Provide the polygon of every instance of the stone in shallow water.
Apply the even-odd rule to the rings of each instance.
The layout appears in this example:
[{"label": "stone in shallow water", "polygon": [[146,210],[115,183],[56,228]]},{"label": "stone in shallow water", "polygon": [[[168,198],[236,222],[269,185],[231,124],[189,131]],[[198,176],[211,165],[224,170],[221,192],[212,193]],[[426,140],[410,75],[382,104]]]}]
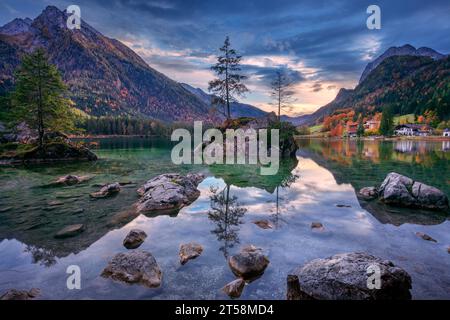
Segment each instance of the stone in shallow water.
[{"label": "stone in shallow water", "polygon": [[437,240],[436,240],[430,236],[424,233],[420,232],[416,232],[416,236],[417,236],[423,239],[424,240],[433,242],[437,242]]},{"label": "stone in shallow water", "polygon": [[324,229],[323,224],[319,222],[312,222],[311,224],[311,228],[314,229],[322,229],[320,230]]},{"label": "stone in shallow water", "polygon": [[341,208],[351,208],[352,206],[351,205],[341,204],[337,204],[336,207]]},{"label": "stone in shallow water", "polygon": [[178,210],[185,206],[190,204],[197,199],[200,193],[197,187],[204,177],[200,174],[188,174],[185,176],[179,174],[169,173],[160,175],[148,181],[137,191],[141,198],[135,205],[136,211],[139,213],[144,213],[159,210],[166,211]]},{"label": "stone in shallow water", "polygon": [[450,245],[447,249],[447,251],[450,255]]},{"label": "stone in shallow water", "polygon": [[271,229],[273,228],[271,224],[268,220],[259,220],[252,222],[259,227],[263,229]]},{"label": "stone in shallow water", "polygon": [[90,177],[86,176],[67,175],[65,176],[59,177],[54,183],[54,184],[59,185],[73,185],[86,181],[90,179]]},{"label": "stone in shallow water", "polygon": [[116,183],[108,184],[102,187],[98,192],[92,193],[91,192],[90,197],[95,198],[104,198],[109,197],[115,195],[120,192],[121,188],[119,183],[117,181]]},{"label": "stone in shallow water", "polygon": [[188,262],[188,260],[194,259],[201,255],[203,251],[203,247],[199,244],[195,242],[190,242],[192,243],[182,244],[180,247],[179,255],[180,259],[180,263],[183,265]]},{"label": "stone in shallow water", "polygon": [[245,286],[245,282],[243,279],[239,278],[229,283],[222,288],[222,291],[232,298],[239,298],[241,295]]},{"label": "stone in shallow water", "polygon": [[123,253],[116,254],[103,271],[101,275],[103,277],[132,284],[140,284],[152,288],[161,286],[162,276],[162,272],[160,268],[152,254],[146,251],[138,250],[134,250]]},{"label": "stone in shallow water", "polygon": [[54,200],[56,201],[51,201],[47,204],[50,206],[59,206],[64,205],[64,203],[60,201]]},{"label": "stone in shallow water", "polygon": [[0,295],[0,300],[28,300],[32,299],[36,297],[40,294],[40,290],[36,288],[32,288],[30,291],[22,290],[10,289],[1,296]]},{"label": "stone in shallow water", "polygon": [[378,196],[378,191],[376,187],[365,187],[361,189],[360,188],[359,194],[361,197],[367,200],[371,200],[377,198]]},{"label": "stone in shallow water", "polygon": [[71,225],[64,228],[59,231],[55,234],[55,238],[66,238],[75,236],[84,231],[84,225],[82,224],[74,224],[76,225]]},{"label": "stone in shallow water", "polygon": [[147,236],[147,234],[142,230],[136,229],[132,229],[134,230],[131,230],[123,241],[123,245],[128,249],[135,249],[139,247],[145,240]]},{"label": "stone in shallow water", "polygon": [[250,280],[259,276],[263,274],[270,262],[266,256],[261,253],[261,249],[257,248],[252,245],[242,248],[238,254],[232,256],[228,259],[228,263],[233,273],[237,276],[247,280]]},{"label": "stone in shallow water", "polygon": [[[326,300],[397,300],[411,299],[411,278],[405,270],[395,266],[392,262],[361,252],[349,253],[339,254],[323,259],[316,259],[295,270],[294,274],[298,276],[300,285],[302,291],[315,299]],[[369,276],[373,274],[369,267],[380,269],[381,289],[369,289],[368,284]]]}]

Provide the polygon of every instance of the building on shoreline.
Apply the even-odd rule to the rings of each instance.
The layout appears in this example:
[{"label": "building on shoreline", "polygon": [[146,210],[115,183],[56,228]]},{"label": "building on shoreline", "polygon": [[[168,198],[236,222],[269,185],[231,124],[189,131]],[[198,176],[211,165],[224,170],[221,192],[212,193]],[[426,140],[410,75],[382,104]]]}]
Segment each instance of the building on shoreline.
[{"label": "building on shoreline", "polygon": [[445,128],[447,129],[444,129],[443,134],[444,137],[450,137],[450,129],[449,128]]},{"label": "building on shoreline", "polygon": [[432,129],[431,127],[427,125],[413,124],[404,124],[400,125],[397,125],[394,129],[394,131],[395,135],[404,136],[428,136],[432,134]]}]

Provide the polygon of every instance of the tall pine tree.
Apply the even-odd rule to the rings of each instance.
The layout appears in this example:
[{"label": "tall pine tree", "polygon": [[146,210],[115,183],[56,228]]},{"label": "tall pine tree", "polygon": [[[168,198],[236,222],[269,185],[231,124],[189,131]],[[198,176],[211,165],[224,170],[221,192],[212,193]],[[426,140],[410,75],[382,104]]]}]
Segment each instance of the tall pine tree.
[{"label": "tall pine tree", "polygon": [[42,148],[44,141],[44,134],[48,131],[65,131],[74,129],[74,120],[70,107],[73,103],[71,100],[66,98],[67,90],[58,71],[54,65],[50,64],[43,49],[37,49],[33,53],[24,56],[21,64],[15,74],[16,80],[16,84],[15,89],[12,95],[12,103],[19,120],[24,121],[32,128],[38,131],[38,138],[39,147]]},{"label": "tall pine tree", "polygon": [[241,69],[240,66],[242,56],[238,55],[235,49],[233,49],[228,36],[227,36],[222,47],[219,49],[221,53],[217,58],[217,63],[213,66],[211,68],[216,74],[219,77],[209,82],[209,91],[213,93],[218,99],[219,103],[226,106],[227,113],[226,111],[227,120],[231,118],[230,103],[235,102],[236,100],[236,96],[240,96],[246,93],[248,89],[241,81],[246,79],[246,76],[240,74]]}]

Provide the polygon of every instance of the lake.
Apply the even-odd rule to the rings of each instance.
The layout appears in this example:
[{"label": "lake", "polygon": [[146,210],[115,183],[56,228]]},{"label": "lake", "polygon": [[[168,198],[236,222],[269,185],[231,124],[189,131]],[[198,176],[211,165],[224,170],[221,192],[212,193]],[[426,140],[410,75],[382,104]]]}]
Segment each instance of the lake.
[{"label": "lake", "polygon": [[[283,161],[276,176],[261,176],[254,166],[233,166],[173,165],[170,160],[171,142],[144,137],[101,139],[97,152],[100,161],[42,166],[0,168],[0,294],[10,288],[22,289],[41,288],[41,299],[228,299],[220,289],[235,278],[227,263],[227,257],[237,252],[243,245],[252,244],[263,249],[271,261],[263,276],[247,285],[240,299],[285,299],[286,276],[295,268],[311,260],[345,252],[362,251],[390,260],[407,271],[412,276],[412,294],[414,299],[450,299],[450,254],[446,252],[450,243],[450,222],[446,214],[388,207],[360,202],[354,192],[363,187],[380,184],[388,172],[394,171],[439,188],[450,196],[450,142],[410,141],[300,140],[296,159]],[[196,201],[176,214],[128,216],[125,212],[139,199],[135,189],[152,177],[166,172],[202,172],[206,177],[199,187],[201,194]],[[99,276],[108,261],[117,253],[126,251],[122,242],[127,233],[134,228],[142,229],[149,235],[140,248],[152,252],[163,272],[162,286],[154,289],[120,283]],[[91,200],[88,194],[99,189],[98,185],[114,181],[129,182],[114,198]],[[181,267],[178,254],[180,244],[193,241],[200,243],[205,248],[201,256]],[[90,175],[92,179],[76,186],[48,187],[50,182],[65,174]],[[68,290],[66,286],[66,268],[77,264],[81,269],[81,290]],[[85,224],[86,230],[75,238],[55,239],[54,234],[65,226],[78,223]],[[264,230],[252,222],[262,219],[268,219],[274,228]],[[415,232],[423,232],[436,239],[437,243],[421,240]],[[311,222],[322,222],[325,228],[321,231],[311,230]],[[225,216],[222,209],[227,204],[231,215]]]}]

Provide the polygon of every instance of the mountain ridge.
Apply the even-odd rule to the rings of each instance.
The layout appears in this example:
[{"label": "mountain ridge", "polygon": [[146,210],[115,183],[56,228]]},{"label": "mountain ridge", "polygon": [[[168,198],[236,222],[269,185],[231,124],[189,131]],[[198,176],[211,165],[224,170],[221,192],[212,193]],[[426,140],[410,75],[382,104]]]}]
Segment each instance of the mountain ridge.
[{"label": "mountain ridge", "polygon": [[152,68],[131,49],[119,41],[106,37],[82,20],[81,30],[70,30],[66,28],[67,13],[53,6],[47,6],[35,20],[15,19],[0,28],[0,52],[5,53],[0,56],[0,94],[11,89],[13,82],[13,71],[18,65],[20,56],[42,46],[48,53],[50,61],[58,67],[75,103],[77,108],[91,115],[98,116],[114,115],[122,116],[146,117],[166,121],[192,121],[193,119],[211,122],[218,121],[209,112],[208,106],[195,95],[186,91],[179,83]]},{"label": "mountain ridge", "polygon": [[[367,66],[363,73],[366,72],[366,77],[361,76],[362,81],[353,89],[341,89],[333,101],[321,107],[311,114],[300,116],[296,119],[297,125],[314,125],[325,116],[331,114],[337,110],[351,108],[358,112],[372,112],[376,109],[381,112],[384,106],[392,106],[395,112],[402,114],[418,112],[423,112],[426,107],[437,110],[441,117],[449,117],[447,109],[450,105],[450,56],[439,53],[432,49],[424,47],[417,49],[410,45],[405,45],[401,47],[391,47]],[[408,54],[414,51],[418,54]],[[399,55],[402,51],[405,55]]]}]

